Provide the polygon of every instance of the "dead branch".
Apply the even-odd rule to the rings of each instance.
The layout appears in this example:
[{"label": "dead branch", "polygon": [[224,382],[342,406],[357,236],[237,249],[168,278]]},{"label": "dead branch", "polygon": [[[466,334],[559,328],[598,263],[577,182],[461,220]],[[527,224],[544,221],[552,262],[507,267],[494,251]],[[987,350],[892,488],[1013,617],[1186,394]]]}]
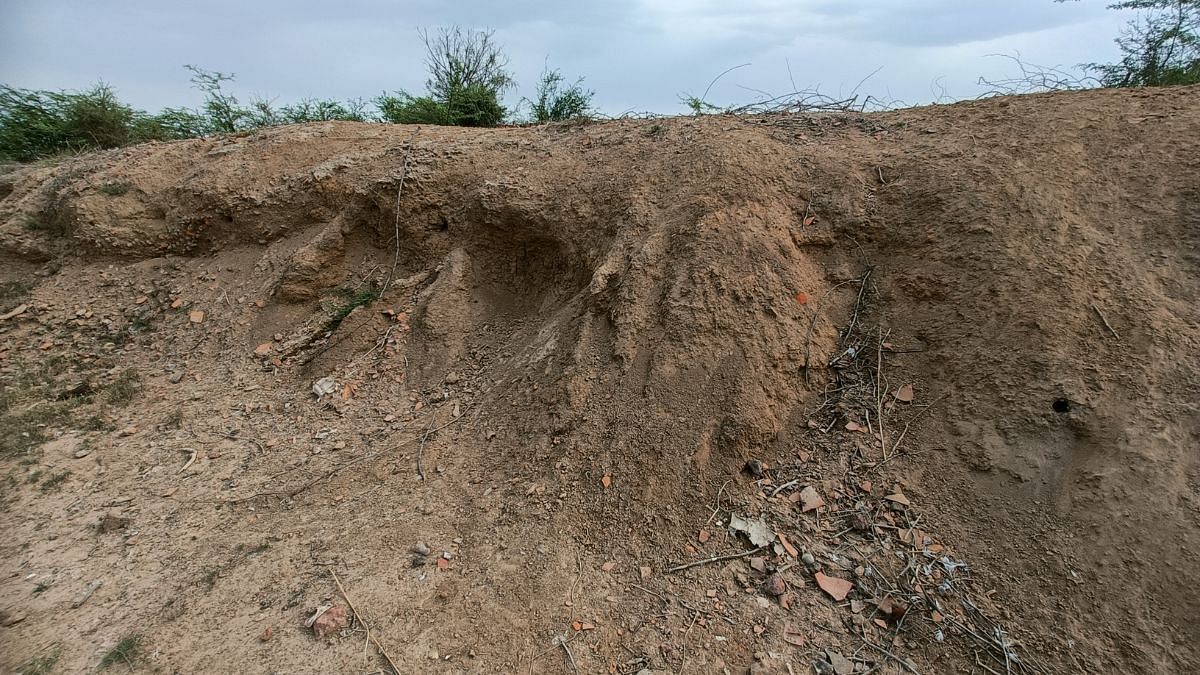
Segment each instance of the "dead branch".
[{"label": "dead branch", "polygon": [[760,546],[754,549],[734,554],[730,554],[713,557],[676,566],[666,570],[667,573],[676,573],[684,570],[703,565],[746,557],[762,551],[767,547]]},{"label": "dead branch", "polygon": [[333,567],[328,567],[339,590],[350,609],[356,621],[365,628],[367,635],[367,640],[373,643],[380,654],[392,669],[394,675],[400,675],[401,671],[399,670],[376,637],[372,635],[369,625],[362,617],[355,607],[351,599],[337,575]]}]

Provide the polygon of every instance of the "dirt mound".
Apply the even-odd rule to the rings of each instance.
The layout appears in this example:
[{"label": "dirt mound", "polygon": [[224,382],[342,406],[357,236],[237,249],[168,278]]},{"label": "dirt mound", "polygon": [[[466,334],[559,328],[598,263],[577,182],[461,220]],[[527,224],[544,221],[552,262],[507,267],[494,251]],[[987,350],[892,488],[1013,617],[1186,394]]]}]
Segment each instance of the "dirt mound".
[{"label": "dirt mound", "polygon": [[[67,670],[88,669],[136,636],[128,666],[149,670],[380,670],[382,649],[401,672],[983,672],[1184,672],[1200,668],[1195,559],[1200,520],[1199,185],[1200,89],[1020,97],[871,115],[713,117],[491,130],[326,123],[225,138],[138,146],[0,174],[4,442],[4,664],[19,669],[52,657]],[[319,618],[322,639],[303,625],[317,607],[350,603],[356,611]]]}]

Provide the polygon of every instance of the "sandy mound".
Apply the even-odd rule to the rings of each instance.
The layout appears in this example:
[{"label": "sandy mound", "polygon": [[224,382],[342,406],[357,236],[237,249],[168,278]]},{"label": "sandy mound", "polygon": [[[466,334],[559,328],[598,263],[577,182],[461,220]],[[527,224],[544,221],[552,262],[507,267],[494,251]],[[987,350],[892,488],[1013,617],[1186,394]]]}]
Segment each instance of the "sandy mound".
[{"label": "sandy mound", "polygon": [[[0,174],[0,363],[4,440],[2,664],[17,669],[52,657],[68,671],[95,667],[122,638],[140,637],[127,668],[160,671],[390,671],[380,647],[402,672],[985,672],[1186,672],[1200,668],[1196,551],[1200,529],[1200,318],[1197,269],[1200,230],[1200,89],[1020,97],[872,115],[713,117],[482,131],[329,122],[236,137],[139,146]],[[358,611],[342,628],[333,609],[319,639],[304,624],[318,606],[347,604]]]}]

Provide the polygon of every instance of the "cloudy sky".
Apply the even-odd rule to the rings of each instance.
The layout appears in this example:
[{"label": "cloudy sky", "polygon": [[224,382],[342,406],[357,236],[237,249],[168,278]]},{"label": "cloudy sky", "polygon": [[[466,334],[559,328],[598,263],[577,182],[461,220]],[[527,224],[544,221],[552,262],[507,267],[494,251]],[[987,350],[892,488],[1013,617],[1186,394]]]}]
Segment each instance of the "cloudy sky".
[{"label": "cloudy sky", "polygon": [[878,68],[858,91],[911,104],[979,96],[978,77],[999,78],[1016,73],[1013,64],[995,54],[1019,55],[1028,62],[1063,66],[1115,58],[1112,39],[1127,16],[1104,8],[1104,0],[1060,3],[1046,0],[598,0],[578,3],[564,0],[390,0],[0,0],[0,82],[23,88],[81,88],[102,79],[115,87],[122,98],[143,109],[199,104],[201,95],[190,87],[183,63],[237,74],[233,91],[245,100],[254,95],[285,103],[308,97],[372,97],[385,90],[422,91],[425,75],[417,28],[456,24],[494,29],[520,85],[509,103],[529,94],[546,60],[569,77],[583,75],[601,110],[613,115],[626,111],[685,112],[678,99],[682,92],[701,93],[713,78],[730,67],[750,63],[722,78],[707,98],[720,105],[751,102],[766,92],[781,96],[796,86],[843,96]]}]

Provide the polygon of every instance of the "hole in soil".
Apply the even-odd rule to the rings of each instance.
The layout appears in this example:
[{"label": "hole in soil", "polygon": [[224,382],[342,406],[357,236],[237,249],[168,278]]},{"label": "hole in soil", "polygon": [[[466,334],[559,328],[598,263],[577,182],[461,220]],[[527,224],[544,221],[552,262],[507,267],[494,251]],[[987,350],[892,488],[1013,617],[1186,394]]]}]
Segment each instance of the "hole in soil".
[{"label": "hole in soil", "polygon": [[1058,413],[1065,413],[1070,412],[1071,404],[1069,400],[1065,398],[1059,398],[1054,401],[1052,405],[1053,410]]}]

